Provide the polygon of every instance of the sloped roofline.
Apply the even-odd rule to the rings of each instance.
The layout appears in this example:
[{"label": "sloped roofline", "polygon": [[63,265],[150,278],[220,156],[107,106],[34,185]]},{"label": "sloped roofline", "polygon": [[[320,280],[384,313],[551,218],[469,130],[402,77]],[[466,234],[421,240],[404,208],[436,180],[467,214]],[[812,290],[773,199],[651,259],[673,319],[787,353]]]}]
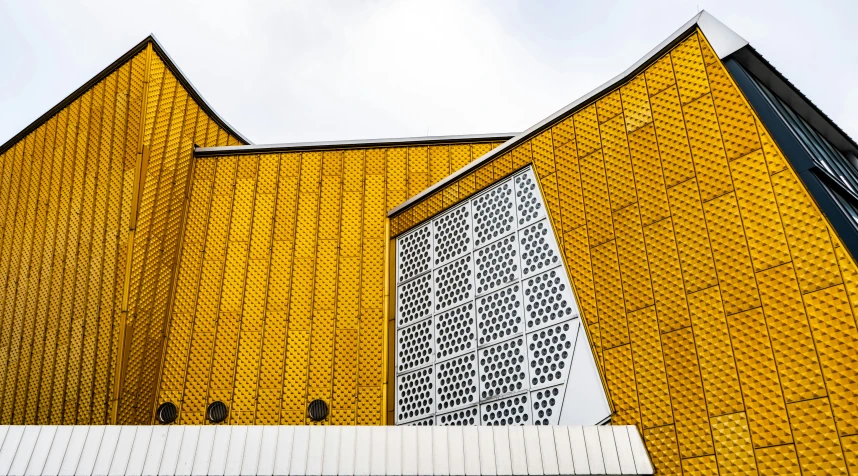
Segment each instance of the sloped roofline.
[{"label": "sloped roofline", "polygon": [[587,105],[596,98],[634,77],[678,43],[697,27],[701,30],[719,59],[723,59],[748,45],[747,41],[707,12],[701,11],[653,49],[623,72],[549,116],[530,128],[450,175],[444,179],[390,210],[387,216],[392,216],[407,209],[424,198],[500,155],[509,151],[521,143],[552,126],[570,114]]},{"label": "sloped roofline", "polygon": [[491,134],[455,135],[373,139],[285,143],[236,146],[199,147],[194,150],[195,157],[219,156],[261,153],[275,153],[311,150],[363,148],[409,146],[429,145],[441,143],[482,142],[489,142],[506,141],[516,136],[518,133],[497,133]]},{"label": "sloped roofline", "polygon": [[734,59],[743,66],[755,77],[781,99],[836,147],[844,152],[850,152],[858,157],[858,144],[843,130],[779,71],[755,49],[750,44],[731,55],[731,59]]},{"label": "sloped roofline", "polygon": [[217,113],[186,77],[154,35],[151,34],[145,38],[109,65],[54,106],[0,146],[0,155],[36,129],[64,108],[80,97],[88,90],[115,71],[119,67],[144,50],[149,43],[165,64],[200,107],[204,111],[220,126],[236,137],[247,144],[253,144],[250,140],[236,130]]}]

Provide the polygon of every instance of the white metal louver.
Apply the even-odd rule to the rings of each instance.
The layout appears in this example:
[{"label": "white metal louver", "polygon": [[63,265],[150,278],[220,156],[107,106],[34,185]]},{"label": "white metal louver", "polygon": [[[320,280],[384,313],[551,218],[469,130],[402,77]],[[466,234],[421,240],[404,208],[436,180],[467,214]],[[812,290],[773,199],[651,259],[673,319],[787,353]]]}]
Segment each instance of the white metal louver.
[{"label": "white metal louver", "polygon": [[433,218],[398,238],[396,248],[396,396],[395,419],[397,425],[520,425],[595,424],[607,421],[610,411],[557,242],[532,168],[526,168]]},{"label": "white metal louver", "polygon": [[195,426],[45,426],[0,426],[0,476],[23,476],[97,475],[106,476],[275,475],[447,475],[652,474],[654,470],[635,426],[567,427],[489,427],[299,426],[239,426],[217,425]]}]

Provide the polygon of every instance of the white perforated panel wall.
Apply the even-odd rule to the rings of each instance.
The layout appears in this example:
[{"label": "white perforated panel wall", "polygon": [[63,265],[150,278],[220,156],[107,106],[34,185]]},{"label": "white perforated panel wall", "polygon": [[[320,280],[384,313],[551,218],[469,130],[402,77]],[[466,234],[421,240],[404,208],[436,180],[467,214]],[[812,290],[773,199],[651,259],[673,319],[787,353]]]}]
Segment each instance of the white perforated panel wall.
[{"label": "white perforated panel wall", "polygon": [[396,240],[396,425],[522,425],[593,424],[607,420],[610,411],[580,319],[578,309],[544,202],[532,169],[528,168],[435,217]]}]

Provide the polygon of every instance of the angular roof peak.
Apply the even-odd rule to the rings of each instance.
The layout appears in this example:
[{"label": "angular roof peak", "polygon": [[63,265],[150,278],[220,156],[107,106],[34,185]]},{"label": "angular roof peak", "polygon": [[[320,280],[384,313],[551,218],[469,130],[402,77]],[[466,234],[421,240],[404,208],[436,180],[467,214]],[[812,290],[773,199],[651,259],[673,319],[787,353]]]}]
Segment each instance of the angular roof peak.
[{"label": "angular roof peak", "polygon": [[88,90],[146,48],[150,44],[166,66],[174,75],[179,82],[187,90],[189,95],[196,101],[200,108],[208,114],[210,118],[227,131],[247,144],[253,144],[250,140],[236,130],[218,114],[193,85],[177,65],[154,35],[151,33],[70,94],[0,146],[0,155],[81,96]]}]

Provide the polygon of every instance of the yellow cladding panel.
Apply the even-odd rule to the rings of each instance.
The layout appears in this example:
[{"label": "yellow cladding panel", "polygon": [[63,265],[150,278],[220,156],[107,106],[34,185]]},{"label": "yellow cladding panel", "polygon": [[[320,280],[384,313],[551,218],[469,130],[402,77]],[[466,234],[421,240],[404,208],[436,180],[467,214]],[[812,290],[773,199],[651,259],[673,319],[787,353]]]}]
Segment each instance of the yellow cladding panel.
[{"label": "yellow cladding panel", "polygon": [[670,214],[667,199],[664,179],[654,127],[651,122],[628,135],[630,150],[634,172],[638,202],[641,209],[641,220],[643,225],[647,225],[664,218]]},{"label": "yellow cladding panel", "polygon": [[603,145],[608,186],[610,193],[611,209],[616,210],[626,207],[637,200],[635,185],[624,122],[622,116],[617,116],[600,125],[600,129]]},{"label": "yellow cladding panel", "polygon": [[787,405],[790,418],[790,423],[794,433],[796,450],[802,473],[809,474],[846,474],[847,470],[842,447],[838,438],[834,419],[828,399],[822,398],[793,403]]},{"label": "yellow cladding panel", "polygon": [[743,407],[733,351],[730,342],[721,295],[717,285],[688,295],[688,301],[695,344],[704,388],[707,398],[708,411],[712,415],[721,415],[741,411]]},{"label": "yellow cladding panel", "polygon": [[792,263],[788,263],[758,273],[757,277],[773,353],[775,358],[786,402],[792,402],[825,396],[826,391],[819,363],[819,358],[815,348],[810,325]]},{"label": "yellow cladding panel", "polygon": [[[490,143],[460,144],[230,156],[197,159],[192,182],[164,366],[160,379],[159,402],[168,399],[182,400],[181,423],[201,423],[207,402],[221,398],[231,410],[231,424],[305,424],[307,402],[318,397],[330,404],[331,414],[324,424],[380,424],[382,415],[384,236],[386,210],[429,185],[427,181],[448,176],[453,156],[459,165],[490,150]],[[472,179],[474,189],[478,177],[483,185],[494,180],[491,166]],[[559,217],[559,202],[552,203]],[[544,150],[551,151],[550,139]]]},{"label": "yellow cladding panel", "polygon": [[766,476],[771,475],[796,474],[800,474],[801,470],[798,463],[794,445],[789,445],[775,446],[758,449],[755,453],[759,474]]},{"label": "yellow cladding panel", "polygon": [[678,444],[683,458],[712,454],[713,448],[698,354],[695,350],[693,336],[690,328],[685,328],[664,335],[663,341],[666,366],[675,421]]},{"label": "yellow cladding panel", "polygon": [[666,425],[642,431],[646,443],[648,452],[654,466],[661,472],[665,474],[682,474],[681,466],[678,448],[676,432],[673,425]]},{"label": "yellow cladding panel", "polygon": [[654,121],[654,125],[662,164],[665,183],[669,188],[694,176],[694,172],[688,140],[688,132],[685,126],[676,87],[672,87],[650,97]]},{"label": "yellow cladding panel", "polygon": [[628,344],[604,350],[606,379],[609,383],[611,391],[611,399],[615,413],[614,419],[617,424],[638,424],[640,420],[640,408],[632,359],[632,352]]},{"label": "yellow cladding panel", "polygon": [[661,339],[654,305],[629,314],[628,318],[633,360],[634,361],[635,379],[638,383],[638,393],[640,401],[641,422],[644,427],[651,428],[673,423],[673,414],[671,405]]},{"label": "yellow cladding panel", "polygon": [[[4,404],[0,424],[60,424],[149,423],[160,371],[162,341],[182,223],[193,143],[215,145],[205,139],[210,121],[150,46],[145,44],[130,59],[104,74],[94,85],[37,126],[0,156],[0,224],[0,268],[10,283],[0,295],[0,352],[5,363],[2,373]],[[191,322],[184,313],[177,315],[174,342],[162,364],[172,371],[163,392],[179,389],[183,368],[176,365],[188,355]],[[198,224],[189,231],[192,243],[184,273],[189,276],[199,274],[203,238]],[[211,175],[202,182],[193,214],[196,218],[207,213],[202,202],[213,184]],[[181,307],[187,312],[190,293],[196,292],[196,280],[181,290]]]},{"label": "yellow cladding panel", "polygon": [[756,448],[792,442],[787,416],[785,403],[762,309],[756,308],[729,317],[730,338],[735,352],[735,359],[742,388],[742,395],[753,441]]},{"label": "yellow cladding panel", "polygon": [[756,470],[756,464],[747,422],[744,413],[740,412],[712,418],[711,423],[716,452],[718,456],[718,471],[723,474],[753,474]]},{"label": "yellow cladding panel", "polygon": [[[858,268],[702,34],[695,31],[629,81],[549,126],[554,150],[548,150],[544,131],[504,154],[517,168],[532,162],[539,172],[543,192],[558,199],[561,221],[552,221],[563,242],[566,262],[590,339],[616,413],[614,422],[639,424],[658,473],[696,473],[826,474],[858,467],[858,382],[854,349],[858,346]],[[443,188],[420,205],[434,213],[462,198]],[[393,230],[408,229],[404,219],[392,217]],[[555,168],[545,171],[545,158],[553,155]]]},{"label": "yellow cladding panel", "polygon": [[640,262],[646,262],[647,257],[639,213],[636,204],[633,204],[615,213],[617,234],[617,249],[621,272],[626,307],[627,311],[633,311],[653,304],[652,283],[645,266],[640,266]]},{"label": "yellow cladding panel", "polygon": [[842,436],[858,433],[858,408],[853,399],[858,388],[858,381],[855,371],[858,366],[858,358],[853,350],[858,347],[858,330],[845,287],[839,285],[810,293],[805,296],[805,303],[823,375],[829,395],[831,406],[837,425],[838,433]]}]

